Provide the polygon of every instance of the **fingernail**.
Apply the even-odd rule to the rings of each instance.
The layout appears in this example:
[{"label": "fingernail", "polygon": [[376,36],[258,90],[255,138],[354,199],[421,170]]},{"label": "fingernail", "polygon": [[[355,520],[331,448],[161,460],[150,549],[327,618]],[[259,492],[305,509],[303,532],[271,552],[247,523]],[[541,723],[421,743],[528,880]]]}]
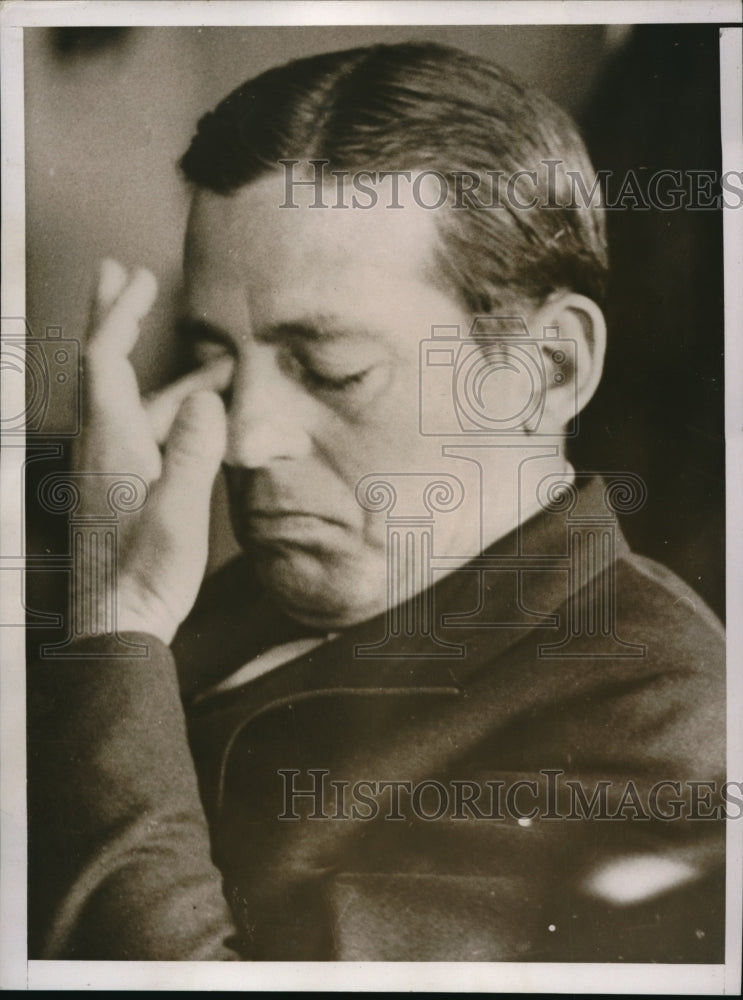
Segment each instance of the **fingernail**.
[{"label": "fingernail", "polygon": [[116,299],[123,289],[127,280],[127,273],[124,267],[116,260],[112,258],[106,258],[101,261],[99,271],[98,296],[100,301],[104,304],[111,304]]},{"label": "fingernail", "polygon": [[145,268],[138,268],[132,280],[131,285],[136,286],[138,294],[141,298],[141,303],[142,309],[147,313],[153,304],[157,294],[157,281],[154,274],[149,270]]},{"label": "fingernail", "polygon": [[235,359],[231,357],[225,356],[214,360],[208,364],[206,369],[210,377],[209,381],[217,386],[227,385],[232,376],[235,365]]}]

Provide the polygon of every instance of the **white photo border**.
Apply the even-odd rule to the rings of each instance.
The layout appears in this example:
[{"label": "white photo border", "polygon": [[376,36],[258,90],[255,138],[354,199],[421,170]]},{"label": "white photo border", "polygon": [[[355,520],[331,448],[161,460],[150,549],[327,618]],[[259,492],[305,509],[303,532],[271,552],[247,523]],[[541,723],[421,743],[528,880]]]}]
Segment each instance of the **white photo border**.
[{"label": "white photo border", "polygon": [[[244,963],[27,961],[26,946],[25,675],[23,628],[0,628],[0,709],[2,818],[0,902],[0,987],[7,989],[89,989],[364,990],[583,993],[629,993],[734,995],[740,992],[743,873],[743,822],[728,822],[726,941],[726,965],[675,965],[504,963]],[[743,168],[741,33],[741,9],[737,0],[678,3],[674,0],[571,0],[557,4],[548,0],[483,0],[454,4],[442,0],[355,2],[289,0],[244,2],[152,0],[110,3],[105,1],[6,2],[0,14],[2,29],[2,316],[25,316],[25,199],[23,89],[23,31],[25,27],[199,25],[284,26],[311,25],[423,25],[716,23],[722,25],[720,34],[723,171]],[[723,208],[725,267],[728,665],[743,663],[743,635],[740,611],[743,601],[743,365],[743,211]],[[20,491],[24,449],[13,442],[0,450],[2,549],[23,552],[22,525],[9,498]],[[728,669],[728,778],[743,773],[743,680],[739,671]],[[15,380],[2,395],[3,412],[19,413],[24,409]],[[10,573],[0,573],[0,600],[5,604]]]}]

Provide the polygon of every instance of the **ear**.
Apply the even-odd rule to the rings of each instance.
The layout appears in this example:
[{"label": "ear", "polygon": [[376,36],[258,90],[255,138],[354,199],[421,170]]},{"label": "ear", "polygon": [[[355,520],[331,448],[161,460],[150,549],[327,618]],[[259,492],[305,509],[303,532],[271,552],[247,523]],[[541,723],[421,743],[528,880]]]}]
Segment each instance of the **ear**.
[{"label": "ear", "polygon": [[564,292],[551,297],[530,318],[529,327],[533,339],[537,341],[542,355],[546,376],[545,404],[540,428],[560,433],[588,403],[594,394],[601,378],[606,347],[606,324],[602,311],[594,301],[578,293]]}]

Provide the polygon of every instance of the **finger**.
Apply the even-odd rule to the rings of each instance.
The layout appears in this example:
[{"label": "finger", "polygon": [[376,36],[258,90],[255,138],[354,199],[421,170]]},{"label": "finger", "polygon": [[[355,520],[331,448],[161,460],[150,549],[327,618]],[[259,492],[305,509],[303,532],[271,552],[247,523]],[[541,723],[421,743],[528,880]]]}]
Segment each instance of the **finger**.
[{"label": "finger", "polygon": [[200,391],[185,399],[177,414],[167,445],[162,476],[154,485],[132,547],[129,551],[126,570],[119,579],[119,617],[135,630],[151,632],[170,643],[178,626],[193,605],[207,560],[210,505],[212,486],[226,445],[226,419],[221,399],[214,392]]},{"label": "finger", "polygon": [[101,317],[111,308],[127,284],[128,276],[126,269],[116,260],[112,258],[107,258],[101,261],[99,271],[99,279],[96,294],[96,305]]},{"label": "finger", "polygon": [[158,443],[163,443],[169,435],[174,420],[184,400],[193,393],[203,390],[219,393],[223,392],[229,387],[234,369],[234,358],[225,356],[188,374],[147,399],[145,405],[148,417],[154,436]]},{"label": "finger", "polygon": [[187,397],[179,409],[167,442],[162,475],[153,494],[153,500],[170,523],[178,526],[184,531],[208,527],[209,507],[213,482],[221,463],[226,448],[226,416],[221,399],[214,392],[200,391]]},{"label": "finger", "polygon": [[126,269],[117,261],[112,258],[105,258],[99,263],[96,287],[92,293],[87,331],[88,341],[100,324],[103,318],[113,305],[127,283],[128,277]]},{"label": "finger", "polygon": [[[139,335],[139,324],[151,309],[157,295],[157,283],[153,273],[141,267],[122,289],[109,309],[92,331],[88,344],[88,354],[93,359],[108,356],[122,358],[126,358],[133,348]],[[116,286],[119,276],[115,276],[111,268],[111,277],[106,277],[107,287],[103,293],[112,291]]]},{"label": "finger", "polygon": [[153,440],[150,425],[143,408],[135,372],[126,358],[119,359],[88,352],[85,357],[84,390],[86,432],[90,434],[97,429],[108,434],[115,434],[125,440],[131,439],[135,431],[143,432],[146,439]]}]

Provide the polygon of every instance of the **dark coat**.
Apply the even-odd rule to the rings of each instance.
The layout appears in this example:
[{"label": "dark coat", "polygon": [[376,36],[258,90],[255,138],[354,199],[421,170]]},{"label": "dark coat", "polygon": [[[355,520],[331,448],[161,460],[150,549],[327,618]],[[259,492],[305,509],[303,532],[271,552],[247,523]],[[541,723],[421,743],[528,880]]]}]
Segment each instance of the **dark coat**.
[{"label": "dark coat", "polygon": [[[30,668],[29,733],[30,956],[47,958],[722,962],[724,897],[722,824],[712,818],[724,776],[724,641],[720,625],[698,596],[666,569],[630,553],[616,525],[612,565],[568,573],[566,515],[543,513],[488,550],[489,563],[471,564],[437,581],[434,591],[439,656],[428,635],[403,635],[380,656],[361,649],[385,637],[386,616],[372,619],[243,686],[201,698],[196,696],[263,650],[301,633],[260,595],[242,560],[213,576],[174,645],[178,674],[171,651],[150,636],[131,636],[149,646],[146,658],[104,658],[114,647],[93,639],[78,647],[87,658],[42,662]],[[613,622],[579,617],[601,604],[600,592],[616,603]],[[600,480],[581,492],[585,510],[603,511]],[[591,819],[573,781],[588,799],[605,782]],[[673,799],[682,800],[684,816],[673,820]],[[319,794],[292,797],[291,788]]]}]

